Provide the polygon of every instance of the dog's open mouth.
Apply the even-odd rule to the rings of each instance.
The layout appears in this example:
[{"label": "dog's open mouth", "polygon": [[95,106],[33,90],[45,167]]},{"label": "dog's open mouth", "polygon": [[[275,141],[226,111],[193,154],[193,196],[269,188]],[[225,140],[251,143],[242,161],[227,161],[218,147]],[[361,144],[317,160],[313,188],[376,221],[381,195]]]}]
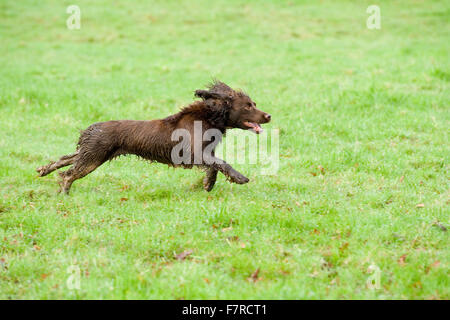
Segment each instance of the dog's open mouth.
[{"label": "dog's open mouth", "polygon": [[255,132],[257,134],[259,134],[264,131],[263,130],[261,126],[257,123],[251,122],[244,122],[243,124],[249,128],[248,130]]}]

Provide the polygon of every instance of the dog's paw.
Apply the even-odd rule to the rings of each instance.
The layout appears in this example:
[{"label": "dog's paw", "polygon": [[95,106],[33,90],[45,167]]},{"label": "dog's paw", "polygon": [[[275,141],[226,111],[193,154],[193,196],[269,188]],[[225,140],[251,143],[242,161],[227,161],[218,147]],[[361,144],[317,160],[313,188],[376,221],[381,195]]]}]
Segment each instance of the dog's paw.
[{"label": "dog's paw", "polygon": [[42,166],[38,168],[37,167],[36,172],[38,172],[39,176],[42,177],[46,175],[47,174],[48,174],[47,166]]},{"label": "dog's paw", "polygon": [[207,183],[205,184],[204,182],[203,186],[205,191],[210,192],[213,188],[214,185],[212,184]]},{"label": "dog's paw", "polygon": [[206,176],[203,180],[203,187],[205,191],[210,192],[213,188],[215,184],[215,181],[210,181]]},{"label": "dog's paw", "polygon": [[241,174],[239,173],[231,177],[231,182],[239,184],[244,184],[249,182],[249,179]]}]

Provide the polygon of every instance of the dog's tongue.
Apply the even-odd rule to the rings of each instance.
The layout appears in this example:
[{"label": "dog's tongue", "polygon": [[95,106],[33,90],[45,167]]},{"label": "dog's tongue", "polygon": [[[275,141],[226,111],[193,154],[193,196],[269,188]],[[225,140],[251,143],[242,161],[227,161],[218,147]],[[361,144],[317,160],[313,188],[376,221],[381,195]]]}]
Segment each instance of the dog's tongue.
[{"label": "dog's tongue", "polygon": [[259,124],[251,122],[245,122],[244,124],[250,128],[249,130],[250,130],[256,133],[257,134],[259,134],[264,131],[263,130],[261,126]]}]

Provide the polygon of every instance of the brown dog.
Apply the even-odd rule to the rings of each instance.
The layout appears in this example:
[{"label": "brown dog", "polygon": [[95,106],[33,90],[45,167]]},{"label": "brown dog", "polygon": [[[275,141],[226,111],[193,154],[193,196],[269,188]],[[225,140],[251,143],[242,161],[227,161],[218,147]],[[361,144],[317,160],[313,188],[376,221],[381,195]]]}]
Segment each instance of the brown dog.
[{"label": "brown dog", "polygon": [[[181,166],[187,168],[198,166],[206,169],[206,176],[203,182],[205,190],[210,191],[214,186],[218,171],[222,172],[231,182],[242,184],[246,183],[250,180],[222,160],[214,156],[214,149],[227,129],[236,128],[251,130],[259,134],[262,130],[260,124],[270,122],[270,115],[257,109],[255,103],[243,92],[234,90],[222,82],[215,82],[206,90],[197,90],[194,94],[202,99],[184,108],[179,112],[164,119],[145,121],[124,120],[95,123],[81,133],[76,152],[62,157],[57,161],[38,168],[39,176],[44,176],[62,167],[73,165],[67,171],[61,172],[60,191],[68,193],[73,182],[89,174],[106,161],[125,154],[134,154],[146,159],[174,166]],[[184,155],[181,162],[174,156],[174,148],[180,143],[174,139],[174,133],[178,131],[187,134],[187,138],[183,145],[189,152],[188,156]],[[214,128],[221,136],[216,135],[208,141],[203,141],[204,134],[209,131],[214,133]],[[196,144],[201,147],[201,158],[194,154]],[[196,124],[200,124],[201,134],[196,136],[195,128]],[[209,146],[210,152],[205,152]]]}]

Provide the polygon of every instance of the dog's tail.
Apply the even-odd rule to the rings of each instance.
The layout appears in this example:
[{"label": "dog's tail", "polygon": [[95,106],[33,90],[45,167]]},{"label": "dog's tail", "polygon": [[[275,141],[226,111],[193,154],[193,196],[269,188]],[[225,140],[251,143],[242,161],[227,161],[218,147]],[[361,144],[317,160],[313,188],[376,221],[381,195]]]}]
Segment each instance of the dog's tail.
[{"label": "dog's tail", "polygon": [[58,169],[72,164],[74,163],[79,153],[78,149],[75,153],[68,155],[62,156],[58,161],[52,162],[47,165],[42,166],[36,169],[36,170],[39,174],[40,178],[41,177],[45,176]]}]

